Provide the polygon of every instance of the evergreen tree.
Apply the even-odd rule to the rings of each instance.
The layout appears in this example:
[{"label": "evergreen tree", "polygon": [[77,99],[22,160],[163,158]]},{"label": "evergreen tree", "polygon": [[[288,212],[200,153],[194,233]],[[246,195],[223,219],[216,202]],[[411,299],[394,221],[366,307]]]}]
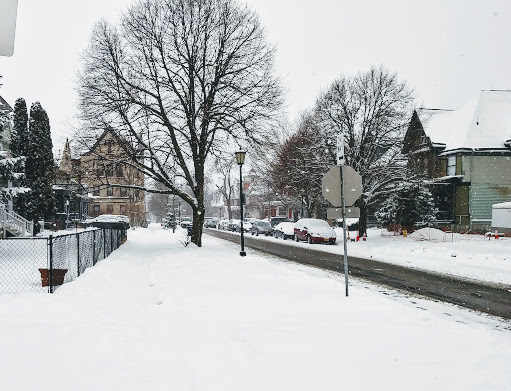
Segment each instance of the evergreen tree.
[{"label": "evergreen tree", "polygon": [[35,102],[31,107],[30,111],[29,126],[29,139],[26,162],[26,181],[31,190],[27,198],[27,214],[28,218],[37,222],[39,219],[50,220],[54,218],[55,200],[52,189],[55,173],[55,168],[53,154],[49,120],[46,112],[42,107],[39,102]]},{"label": "evergreen tree", "polygon": [[28,123],[28,115],[26,103],[23,98],[18,98],[15,103],[14,108],[14,114],[12,135],[11,144],[11,153],[13,157],[26,156],[27,154],[29,140]]},{"label": "evergreen tree", "polygon": [[436,215],[437,211],[432,194],[425,184],[422,178],[410,176],[396,186],[395,190],[386,200],[375,214],[378,221],[385,226],[393,224],[404,226],[417,226],[421,227],[434,225],[436,222]]}]

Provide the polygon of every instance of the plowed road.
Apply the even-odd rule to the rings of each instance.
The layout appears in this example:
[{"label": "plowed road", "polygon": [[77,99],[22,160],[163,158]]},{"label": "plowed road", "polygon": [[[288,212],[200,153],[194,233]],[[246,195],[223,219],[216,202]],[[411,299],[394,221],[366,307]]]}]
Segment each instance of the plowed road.
[{"label": "plowed road", "polygon": [[[502,285],[470,281],[460,278],[439,274],[433,272],[407,268],[400,266],[368,259],[348,256],[349,272],[351,276],[363,278],[382,285],[407,291],[417,294],[506,318],[511,319],[511,287]],[[321,251],[322,245],[315,245],[301,246],[287,245],[285,241],[262,240],[250,235],[245,235],[245,246],[289,260],[299,263],[337,272],[344,273],[344,268],[341,255],[342,247],[339,248],[339,254]],[[211,229],[205,229],[204,232],[210,235],[238,243],[240,242],[240,236],[227,232]]]}]

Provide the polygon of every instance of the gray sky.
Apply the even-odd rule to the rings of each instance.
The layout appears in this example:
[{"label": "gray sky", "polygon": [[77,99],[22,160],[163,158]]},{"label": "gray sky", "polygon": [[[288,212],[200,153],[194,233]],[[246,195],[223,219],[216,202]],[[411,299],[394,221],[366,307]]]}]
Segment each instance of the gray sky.
[{"label": "gray sky", "polygon": [[[292,121],[301,111],[311,107],[320,91],[326,89],[335,78],[367,70],[372,65],[383,65],[395,72],[416,91],[419,106],[457,108],[482,89],[511,89],[511,0],[351,0],[248,0],[247,4],[258,12],[269,39],[277,48],[276,71],[283,79],[287,92],[287,110]],[[79,64],[79,57],[87,43],[94,23],[102,17],[115,22],[121,11],[133,0],[91,0],[85,1],[63,0],[19,0],[15,48],[13,57],[0,57],[0,74],[4,76],[0,93],[12,106],[17,97],[24,97],[29,105],[38,99],[47,111],[50,119],[55,147],[61,149],[75,114],[75,77]]]}]

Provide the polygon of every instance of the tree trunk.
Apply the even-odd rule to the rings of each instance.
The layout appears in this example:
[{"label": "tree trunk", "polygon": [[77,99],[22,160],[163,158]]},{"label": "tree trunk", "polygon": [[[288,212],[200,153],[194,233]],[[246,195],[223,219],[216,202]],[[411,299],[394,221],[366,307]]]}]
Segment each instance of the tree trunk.
[{"label": "tree trunk", "polygon": [[361,200],[359,204],[360,211],[359,226],[359,236],[361,237],[366,233],[367,229],[367,208],[368,208],[365,202]]},{"label": "tree trunk", "polygon": [[205,210],[202,199],[198,208],[193,208],[193,223],[192,236],[191,241],[199,247],[203,246],[202,245],[202,237],[203,225],[205,214]]}]

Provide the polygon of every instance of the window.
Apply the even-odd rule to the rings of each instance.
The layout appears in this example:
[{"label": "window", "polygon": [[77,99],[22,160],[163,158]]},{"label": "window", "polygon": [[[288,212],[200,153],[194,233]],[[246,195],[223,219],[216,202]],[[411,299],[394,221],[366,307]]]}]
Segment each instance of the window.
[{"label": "window", "polygon": [[107,214],[113,214],[114,207],[112,206],[114,205],[107,205]]},{"label": "window", "polygon": [[93,207],[93,213],[95,216],[99,215],[100,211],[100,205],[98,204],[94,204]]},{"label": "window", "polygon": [[140,193],[139,189],[135,189],[134,192],[135,197],[138,198]]},{"label": "window", "polygon": [[120,195],[121,197],[125,197],[129,196],[127,194],[127,189],[125,188],[120,188]]},{"label": "window", "polygon": [[456,156],[449,156],[447,159],[447,170],[446,175],[448,176],[452,176],[456,175]]},{"label": "window", "polygon": [[94,196],[100,196],[100,191],[99,186],[98,188],[94,188],[93,193]]},{"label": "window", "polygon": [[106,177],[112,177],[113,175],[113,171],[111,166],[110,165],[106,167],[105,173]]},{"label": "window", "polygon": [[119,177],[123,177],[123,171],[122,166],[118,165],[116,168],[116,176]]},{"label": "window", "polygon": [[120,214],[124,215],[128,214],[126,212],[127,210],[126,205],[120,205]]},{"label": "window", "polygon": [[113,187],[109,186],[107,189],[107,196],[112,197],[113,195]]}]

